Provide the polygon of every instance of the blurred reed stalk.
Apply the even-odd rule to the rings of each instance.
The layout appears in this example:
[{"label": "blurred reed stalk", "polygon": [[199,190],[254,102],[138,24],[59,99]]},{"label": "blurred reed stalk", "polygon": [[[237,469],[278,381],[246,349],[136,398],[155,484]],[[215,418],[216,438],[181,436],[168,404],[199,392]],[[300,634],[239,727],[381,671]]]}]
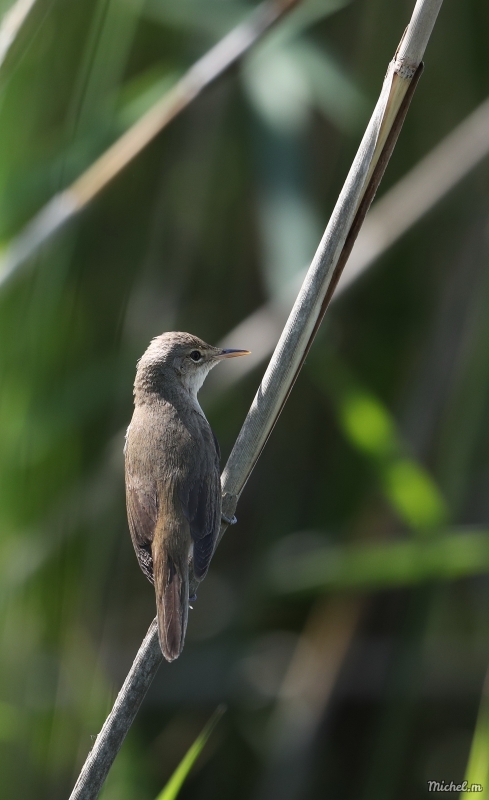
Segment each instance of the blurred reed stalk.
[{"label": "blurred reed stalk", "polygon": [[285,675],[269,725],[269,739],[271,746],[267,768],[257,792],[257,800],[268,800],[279,797],[283,800],[290,800],[301,796],[310,763],[310,749],[323,719],[360,620],[365,605],[363,597],[341,594],[327,599],[321,597],[313,604]]},{"label": "blurred reed stalk", "polygon": [[[0,262],[0,288],[7,282],[37,249],[68,221],[100,193],[114,177],[122,171],[162,130],[186,108],[212,83],[240,58],[279,20],[301,0],[265,0],[254,11],[247,20],[235,27],[191,67],[176,84],[110,147],[68,188],[54,195],[14,239]],[[18,0],[24,4],[29,0]]]},{"label": "blurred reed stalk", "polygon": [[37,0],[17,0],[8,10],[4,15],[0,24],[0,68],[4,62],[10,49],[16,38],[20,30],[36,1]]},{"label": "blurred reed stalk", "polygon": [[374,590],[415,585],[435,581],[451,581],[468,576],[487,573],[489,566],[489,531],[459,527],[445,532],[439,536],[383,543],[356,543],[340,546],[317,546],[308,553],[275,558],[270,565],[269,574],[274,591],[280,594],[291,595],[343,590]]},{"label": "blurred reed stalk", "polygon": [[[439,202],[489,154],[489,100],[486,99],[372,206],[356,241],[348,262],[333,296],[334,301],[370,267],[403,235]],[[218,346],[238,349],[244,340],[252,352],[243,364],[229,364],[225,371],[210,373],[203,391],[207,399],[228,388],[245,377],[271,355],[279,338],[285,321],[304,274],[302,272],[289,282],[281,293],[256,310],[225,335]]]},{"label": "blurred reed stalk", "polygon": [[[409,23],[393,60],[389,65],[380,96],[327,227],[262,381],[222,475],[223,513],[230,518],[234,515],[239,497],[287,399],[314,338],[384,172],[398,137],[422,69],[422,58],[443,0],[418,0]],[[96,798],[162,658],[153,622],[112,710],[95,742],[69,800],[92,800]],[[218,538],[219,542],[228,526],[223,524]],[[197,581],[193,581],[191,592],[195,591]],[[144,680],[139,676],[144,670]]]}]

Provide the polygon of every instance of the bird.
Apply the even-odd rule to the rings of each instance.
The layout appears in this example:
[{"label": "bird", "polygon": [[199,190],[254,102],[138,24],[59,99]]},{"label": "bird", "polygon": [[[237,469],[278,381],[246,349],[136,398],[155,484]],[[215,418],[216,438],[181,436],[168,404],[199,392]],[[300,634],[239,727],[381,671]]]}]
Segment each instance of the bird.
[{"label": "bird", "polygon": [[190,574],[200,582],[206,575],[216,542],[221,520],[220,448],[197,398],[198,392],[210,370],[224,359],[247,355],[250,351],[213,347],[194,335],[183,332],[166,332],[154,338],[138,362],[134,386],[134,412],[126,434],[124,450],[127,516],[132,541],[141,570],[155,586],[159,643],[166,661],[174,661],[182,652],[188,620]]}]

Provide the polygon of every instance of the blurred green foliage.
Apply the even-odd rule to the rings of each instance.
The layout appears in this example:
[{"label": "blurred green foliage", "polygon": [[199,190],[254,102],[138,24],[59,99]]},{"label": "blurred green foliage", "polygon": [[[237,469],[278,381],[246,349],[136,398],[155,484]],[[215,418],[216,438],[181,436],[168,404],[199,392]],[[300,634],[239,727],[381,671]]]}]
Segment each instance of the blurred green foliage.
[{"label": "blurred green foliage", "polygon": [[[239,525],[225,536],[194,607],[184,653],[176,663],[163,665],[101,793],[104,800],[152,800],[169,779],[217,704],[226,701],[230,712],[208,743],[179,795],[184,798],[411,800],[427,796],[427,780],[464,779],[489,655],[489,503],[488,170],[483,163],[334,305],[239,504]],[[131,410],[135,363],[152,337],[165,330],[188,330],[213,343],[278,292],[311,258],[350,165],[387,68],[415,2],[306,0],[240,63],[217,82],[141,154],[82,215],[47,244],[0,292],[0,768],[3,795],[11,800],[66,798],[154,614],[153,590],[138,571],[125,520],[122,445]],[[211,45],[253,8],[236,0],[37,0],[0,70],[0,242],[5,246],[40,207],[86,167]],[[481,0],[445,4],[426,54],[426,67],[381,190],[391,186],[486,96],[489,89],[486,62],[489,10]],[[227,457],[259,383],[259,370],[204,406]],[[360,623],[351,628],[318,595],[339,602],[358,593]],[[488,739],[484,700],[472,752]]]}]

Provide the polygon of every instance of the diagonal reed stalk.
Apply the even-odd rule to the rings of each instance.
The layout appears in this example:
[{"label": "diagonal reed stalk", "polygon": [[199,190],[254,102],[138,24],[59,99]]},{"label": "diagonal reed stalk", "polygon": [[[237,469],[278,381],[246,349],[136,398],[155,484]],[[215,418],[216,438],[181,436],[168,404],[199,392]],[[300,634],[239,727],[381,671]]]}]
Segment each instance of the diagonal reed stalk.
[{"label": "diagonal reed stalk", "polygon": [[[443,0],[417,0],[411,20],[392,61],[389,65],[380,96],[330,220],[282,334],[222,475],[223,511],[226,516],[233,517],[239,497],[288,397],[323,317],[393,150],[421,72],[423,55]],[[84,766],[69,800],[95,800],[101,787],[162,659],[158,642],[156,625],[153,621],[127,678]],[[219,536],[219,542],[228,526],[222,524]]]},{"label": "diagonal reed stalk", "polygon": [[[486,99],[460,123],[376,202],[370,209],[332,299],[335,301],[396,242],[429,212],[473,170],[489,155],[489,99]],[[244,341],[252,352],[243,364],[228,365],[226,370],[212,372],[206,381],[204,390],[206,401],[243,379],[271,355],[279,338],[290,307],[289,300],[294,298],[306,272],[301,273],[293,277],[278,297],[274,297],[255,310],[225,335],[217,345],[228,348],[239,348]]]},{"label": "diagonal reed stalk", "polygon": [[19,32],[37,0],[16,0],[4,15],[0,23],[0,66],[3,64]]},{"label": "diagonal reed stalk", "polygon": [[[225,515],[232,518],[239,497],[287,399],[325,313],[364,219],[384,172],[396,142],[422,69],[421,60],[442,0],[418,0],[410,23],[404,34],[393,61],[389,65],[380,96],[351,168],[323,236],[234,447],[222,475],[223,509]],[[222,525],[219,540],[227,528]]]},{"label": "diagonal reed stalk", "polygon": [[192,66],[175,85],[111,146],[68,188],[54,195],[15,238],[0,261],[0,288],[8,281],[37,249],[73,217],[83,209],[174,119],[186,108],[212,83],[239,59],[279,20],[301,0],[264,0],[245,21],[234,28]]}]

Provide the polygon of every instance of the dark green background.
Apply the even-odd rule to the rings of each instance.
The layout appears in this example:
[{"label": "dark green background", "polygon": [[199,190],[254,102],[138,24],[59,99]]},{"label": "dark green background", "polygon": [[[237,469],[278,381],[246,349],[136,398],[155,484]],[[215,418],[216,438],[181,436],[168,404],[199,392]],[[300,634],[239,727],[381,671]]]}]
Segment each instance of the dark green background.
[{"label": "dark green background", "polygon": [[[346,547],[420,540],[474,527],[484,533],[489,511],[488,169],[485,161],[335,303],[238,507],[239,525],[228,531],[200,590],[181,659],[162,666],[102,793],[103,800],[153,800],[213,710],[223,700],[230,707],[181,793],[182,798],[241,800],[410,800],[427,797],[427,780],[464,779],[489,652],[489,578],[476,564],[457,577],[465,546],[460,537],[447,574],[428,570],[422,552],[407,569],[408,579],[382,580],[361,554],[356,573],[328,571],[331,589],[287,592],[286,571],[326,546],[340,559]],[[271,297],[310,260],[340,190],[414,3],[365,0],[334,4],[305,1],[310,13],[294,12],[263,47],[218,81],[164,132],[80,215],[38,253],[0,292],[0,768],[2,796],[11,800],[66,798],[154,614],[154,592],[137,567],[126,524],[123,481],[123,433],[131,417],[134,365],[152,337],[166,330],[188,330],[213,344]],[[232,0],[39,0],[0,71],[0,238],[5,247],[44,202],[75,178],[197,58],[252,9]],[[379,194],[387,190],[488,95],[489,6],[481,0],[445,1],[426,54],[426,67]],[[262,376],[258,368],[237,386],[201,401],[227,458]],[[324,693],[342,626],[351,599],[359,615],[330,692]],[[324,664],[301,651],[311,627],[323,645]],[[296,676],[283,680],[293,656],[307,687]],[[488,563],[489,543],[482,534],[481,559]],[[380,554],[382,573],[391,563],[388,549]]]}]

